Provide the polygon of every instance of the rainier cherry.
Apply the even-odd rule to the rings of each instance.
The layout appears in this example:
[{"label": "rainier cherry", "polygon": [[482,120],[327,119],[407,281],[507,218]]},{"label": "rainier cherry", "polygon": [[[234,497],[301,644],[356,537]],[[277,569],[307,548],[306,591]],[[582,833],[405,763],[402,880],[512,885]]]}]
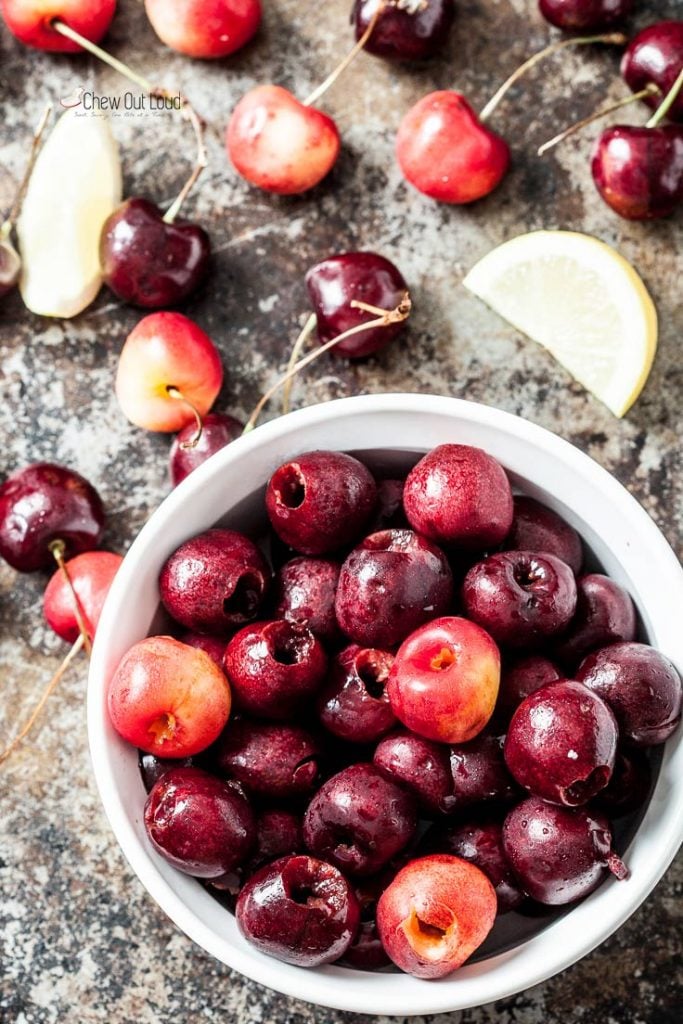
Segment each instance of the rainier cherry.
[{"label": "rainier cherry", "polygon": [[78,43],[59,33],[54,22],[64,24],[92,42],[97,42],[106,34],[116,9],[116,0],[19,0],[0,0],[0,9],[7,26],[14,36],[25,44],[38,49],[56,52],[80,52],[82,48]]},{"label": "rainier cherry", "polygon": [[377,908],[377,924],[382,943],[394,963],[404,971],[420,978],[433,979],[446,976],[461,966],[482,943],[492,928],[497,912],[496,892],[486,875],[472,863],[448,854],[440,853],[416,859],[403,868],[381,895]]},{"label": "rainier cherry", "polygon": [[[645,28],[632,38],[622,57],[621,66],[622,75],[633,92],[638,93],[652,82],[658,87],[659,93],[643,98],[650,107],[657,108],[661,101],[661,97],[667,94],[673,87],[683,67],[683,20],[658,22]],[[683,91],[677,95],[666,116],[672,121],[683,121]]]},{"label": "rainier cherry", "polygon": [[166,432],[178,431],[194,420],[201,426],[201,417],[208,413],[222,386],[223,372],[219,355],[209,336],[187,317],[176,312],[158,312],[144,317],[128,336],[120,355],[115,384],[116,394],[124,415],[135,425],[150,430]]},{"label": "rainier cherry", "polygon": [[56,570],[46,588],[44,595],[44,614],[48,624],[58,636],[70,643],[75,643],[81,631],[74,607],[76,603],[88,636],[93,639],[104,603],[114,577],[122,561],[122,556],[108,551],[91,551],[78,555]]},{"label": "rainier cherry", "polygon": [[142,750],[166,758],[181,758],[191,756],[205,749],[217,738],[228,720],[231,703],[230,688],[224,674],[210,657],[201,650],[183,644],[167,636],[154,636],[138,642],[124,655],[109,683],[107,701],[112,724],[122,737]]},{"label": "rainier cherry", "polygon": [[259,0],[145,0],[145,10],[155,32],[166,45],[179,52],[194,58],[218,58],[227,56],[244,46],[255,34],[261,21],[261,6]]}]

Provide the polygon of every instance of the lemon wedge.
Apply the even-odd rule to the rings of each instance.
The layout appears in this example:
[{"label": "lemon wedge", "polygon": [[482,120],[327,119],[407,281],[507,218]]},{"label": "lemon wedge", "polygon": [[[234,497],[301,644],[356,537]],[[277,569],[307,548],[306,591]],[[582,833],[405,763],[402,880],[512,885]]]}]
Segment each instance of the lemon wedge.
[{"label": "lemon wedge", "polygon": [[520,331],[543,346],[589,391],[619,417],[625,414],[640,394],[650,372],[657,345],[657,316],[654,303],[634,267],[612,247],[590,235],[567,231],[536,231],[516,237],[492,250],[475,265],[464,280],[464,286]]},{"label": "lemon wedge", "polygon": [[44,316],[73,317],[86,308],[95,297],[102,283],[99,253],[99,241],[104,222],[121,201],[122,181],[118,149],[107,118],[70,110],[62,115],[41,150],[32,173],[17,226],[17,233],[22,261],[22,271],[19,286],[25,305],[33,312]]}]

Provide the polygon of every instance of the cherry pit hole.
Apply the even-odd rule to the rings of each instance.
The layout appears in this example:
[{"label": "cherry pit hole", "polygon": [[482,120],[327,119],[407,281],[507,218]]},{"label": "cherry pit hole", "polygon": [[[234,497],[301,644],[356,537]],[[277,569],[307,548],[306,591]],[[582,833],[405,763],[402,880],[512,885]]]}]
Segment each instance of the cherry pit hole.
[{"label": "cherry pit hole", "polygon": [[303,503],[306,496],[305,478],[296,464],[288,464],[281,469],[277,477],[276,485],[277,493],[280,503],[289,509],[298,509]]}]

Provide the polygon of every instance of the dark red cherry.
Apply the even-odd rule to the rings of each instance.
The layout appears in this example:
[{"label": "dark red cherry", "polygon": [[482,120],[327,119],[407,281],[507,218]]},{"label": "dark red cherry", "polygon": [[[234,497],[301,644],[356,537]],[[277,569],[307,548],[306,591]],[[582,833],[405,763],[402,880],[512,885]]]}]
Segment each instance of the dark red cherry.
[{"label": "dark red cherry", "polygon": [[328,863],[306,855],[295,855],[282,858],[260,869],[244,886],[237,901],[236,920],[241,933],[263,953],[298,966],[313,967],[334,961],[344,954],[356,934],[360,917],[358,902],[353,891],[339,870]]},{"label": "dark red cherry", "polygon": [[104,280],[115,294],[127,302],[145,308],[163,308],[180,303],[198,286],[206,274],[210,258],[210,243],[208,234],[198,225],[182,220],[165,223],[161,210],[153,203],[143,198],[133,198],[125,201],[105,222],[100,241],[100,258]]},{"label": "dark red cherry", "polygon": [[471,820],[461,824],[435,825],[426,833],[424,841],[425,849],[431,852],[445,852],[464,859],[476,865],[488,877],[495,889],[498,902],[498,914],[506,913],[518,907],[524,899],[524,894],[521,890],[503,849],[501,824],[495,820]]},{"label": "dark red cherry", "polygon": [[618,751],[614,770],[608,785],[598,793],[595,802],[611,819],[629,814],[638,809],[644,802],[649,793],[652,781],[652,774],[650,764],[645,752],[637,748],[630,748],[625,751]]},{"label": "dark red cherry", "polygon": [[[422,60],[435,55],[445,42],[453,20],[454,10],[453,0],[402,0],[385,6],[364,48],[367,52],[386,58],[400,60]],[[380,0],[355,0],[351,15],[357,41],[361,38],[375,15]]]},{"label": "dark red cherry", "polygon": [[495,711],[496,719],[502,722],[507,721],[524,698],[547,684],[558,681],[562,678],[560,671],[548,658],[540,655],[528,655],[504,667],[502,672],[499,693]]},{"label": "dark red cherry", "polygon": [[240,782],[248,792],[275,798],[294,797],[312,791],[318,781],[320,747],[308,731],[297,725],[257,722],[242,719],[229,722],[213,749],[214,764],[219,773]]},{"label": "dark red cherry", "polygon": [[389,869],[379,875],[359,881],[354,888],[360,909],[360,923],[356,936],[344,955],[341,962],[356,969],[374,971],[391,964],[391,960],[385,950],[378,932],[376,918],[377,902],[381,894],[396,873]]},{"label": "dark red cherry", "polygon": [[[350,252],[333,256],[312,267],[307,273],[306,282],[311,303],[317,319],[318,336],[322,344],[353,327],[376,318],[376,314],[354,308],[351,304],[354,299],[384,310],[393,310],[401,303],[407,291],[406,283],[396,266],[383,256],[370,252]],[[349,358],[365,357],[383,348],[399,334],[404,326],[403,321],[386,326],[376,327],[359,333],[333,347],[332,353]]]},{"label": "dark red cherry", "polygon": [[[660,88],[660,93],[646,97],[644,101],[652,108],[656,108],[674,84],[683,67],[683,20],[670,20],[656,23],[643,29],[632,38],[622,57],[621,66],[622,75],[633,92],[639,92],[652,82]],[[679,93],[667,114],[668,119],[672,121],[683,121],[683,93]]]},{"label": "dark red cherry", "polygon": [[170,475],[173,486],[177,486],[188,475],[211,456],[243,434],[244,424],[232,416],[218,413],[210,413],[203,417],[201,436],[196,445],[185,447],[193,438],[196,433],[196,424],[190,423],[175,436],[170,452]]},{"label": "dark red cherry", "polygon": [[413,793],[420,807],[427,815],[442,814],[453,808],[453,784],[449,762],[449,751],[447,746],[428,740],[408,730],[397,730],[381,740],[374,753],[373,764],[386,776],[403,785]]},{"label": "dark red cherry", "polygon": [[48,546],[54,541],[61,540],[65,546],[64,555],[66,559],[83,552],[95,549],[100,543],[105,521],[103,505],[97,492],[88,481],[72,470],[50,463],[35,463],[11,475],[0,487],[0,554],[15,570],[27,572],[54,567],[55,563]]},{"label": "dark red cherry", "polygon": [[372,533],[388,529],[407,527],[408,523],[403,508],[402,499],[403,495],[404,481],[399,479],[382,479],[377,482],[377,506],[375,516],[370,525]]},{"label": "dark red cherry", "polygon": [[322,724],[334,735],[349,742],[368,743],[375,741],[394,726],[396,722],[385,687],[394,659],[392,654],[381,650],[362,648],[357,645],[350,645],[338,654],[331,663],[328,679],[318,699],[319,718]]},{"label": "dark red cherry", "polygon": [[223,669],[223,660],[226,644],[226,640],[220,637],[202,634],[187,630],[177,637],[180,642],[205,652],[217,664],[219,668]]},{"label": "dark red cherry", "polygon": [[636,629],[636,614],[632,600],[623,587],[605,575],[594,573],[581,577],[577,582],[577,596],[576,611],[567,631],[554,642],[552,657],[574,669],[587,652],[617,641],[629,641],[635,639]]},{"label": "dark red cherry", "polygon": [[465,743],[454,745],[450,748],[450,766],[452,778],[452,795],[451,808],[458,809],[485,801],[506,801],[518,794],[519,790],[506,765],[503,753],[504,736],[498,736],[487,733],[481,733],[473,739]]},{"label": "dark red cherry", "polygon": [[552,802],[572,807],[584,804],[607,785],[611,777],[616,757],[618,730],[614,715],[604,700],[580,683],[573,681],[563,681],[546,686],[525,698],[512,717],[505,740],[505,761],[509,770],[518,783],[535,795]]},{"label": "dark red cherry", "polygon": [[547,803],[538,797],[529,797],[509,813],[503,825],[503,849],[523,890],[534,899],[544,904],[559,905],[570,903],[592,892],[604,878],[607,868],[620,879],[628,877],[628,870],[612,849],[612,838],[608,820],[599,812],[584,808],[569,809]]},{"label": "dark red cherry", "polygon": [[300,816],[290,811],[273,808],[264,810],[256,815],[256,841],[248,862],[245,866],[245,873],[250,874],[264,865],[278,858],[303,852],[303,836]]},{"label": "dark red cherry", "polygon": [[576,575],[580,570],[583,560],[582,542],[577,532],[560,516],[550,508],[530,497],[518,495],[514,497],[514,515],[511,529],[505,540],[504,548],[552,554],[567,563]]},{"label": "dark red cherry", "polygon": [[683,125],[670,124],[654,127],[622,125],[613,126],[605,130],[598,139],[592,156],[591,170],[595,184],[603,200],[619,215],[629,220],[646,220],[659,218],[671,214],[683,200]]},{"label": "dark red cherry", "polygon": [[331,641],[338,639],[340,633],[335,614],[335,596],[341,566],[339,562],[328,559],[301,556],[286,562],[278,571],[274,580],[274,593],[275,613],[277,617],[306,626],[321,639]]},{"label": "dark red cherry", "polygon": [[155,784],[163,776],[169,771],[181,767],[193,767],[193,758],[175,759],[168,759],[160,758],[148,753],[140,752],[139,757],[139,763],[140,771],[145,789],[149,793]]},{"label": "dark red cherry", "polygon": [[633,7],[633,0],[539,0],[539,9],[544,18],[556,27],[571,31],[585,31],[605,29],[623,21]]}]

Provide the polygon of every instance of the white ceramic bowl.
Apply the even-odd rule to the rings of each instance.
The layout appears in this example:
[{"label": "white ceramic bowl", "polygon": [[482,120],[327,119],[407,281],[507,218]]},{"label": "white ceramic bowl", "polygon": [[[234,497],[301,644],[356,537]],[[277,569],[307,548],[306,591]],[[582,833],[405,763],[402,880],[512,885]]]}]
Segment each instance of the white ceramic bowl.
[{"label": "white ceramic bowl", "polygon": [[629,917],[653,888],[673,858],[683,835],[683,745],[674,737],[667,744],[656,787],[636,838],[625,856],[632,872],[628,881],[607,880],[595,893],[540,933],[504,953],[467,966],[441,982],[422,981],[403,974],[367,973],[334,966],[308,971],[263,956],[240,937],[233,917],[197,882],[172,868],[152,851],[143,828],[144,791],[134,750],[118,737],[109,723],[106,707],[106,684],[124,651],[153,630],[159,604],[157,578],[163,562],[180,543],[229,515],[230,524],[245,525],[264,515],[257,496],[275,467],[302,451],[326,448],[368,453],[371,460],[381,451],[391,462],[392,452],[423,452],[442,442],[458,442],[481,446],[503,463],[515,485],[552,506],[578,529],[608,573],[631,592],[650,641],[683,669],[683,631],[679,620],[683,601],[683,571],[660,532],[638,503],[606,471],[567,442],[518,417],[474,403],[422,395],[387,395],[346,399],[298,411],[262,426],[216,454],[168,496],[134,542],[114,583],[99,626],[91,664],[88,695],[88,728],[94,770],[104,807],[119,844],[144,886],[175,924],[212,955],[248,977],[294,997],[340,1009],[377,1014],[429,1014],[481,1005],[521,991],[568,967],[603,941]]}]

